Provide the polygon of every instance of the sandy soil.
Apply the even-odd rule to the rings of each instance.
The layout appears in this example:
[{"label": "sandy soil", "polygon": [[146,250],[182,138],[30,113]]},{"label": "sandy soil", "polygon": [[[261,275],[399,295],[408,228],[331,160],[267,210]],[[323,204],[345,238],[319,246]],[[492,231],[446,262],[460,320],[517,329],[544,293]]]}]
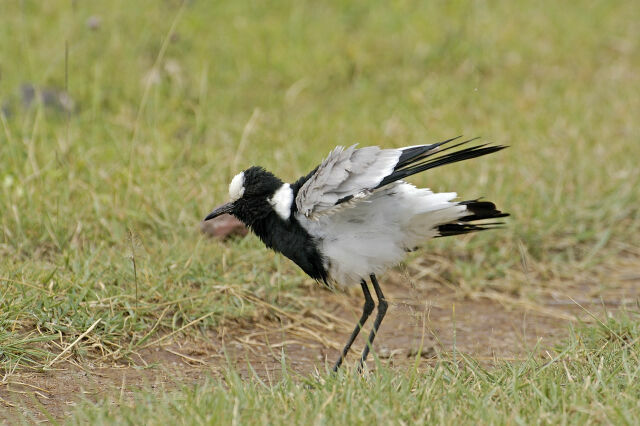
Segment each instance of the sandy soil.
[{"label": "sandy soil", "polygon": [[[45,411],[55,418],[61,419],[83,398],[97,400],[110,393],[125,401],[138,389],[144,388],[159,392],[222,375],[229,364],[245,375],[250,376],[248,364],[263,378],[276,379],[281,369],[282,353],[294,371],[303,374],[331,367],[360,315],[362,299],[359,289],[345,294],[310,287],[310,295],[318,301],[312,309],[294,314],[265,310],[263,316],[242,323],[229,322],[205,336],[170,341],[163,345],[142,350],[133,359],[134,363],[96,365],[67,362],[50,371],[20,371],[6,377],[0,385],[0,419],[9,422],[21,414],[33,420],[46,420]],[[420,368],[428,368],[439,356],[450,357],[454,349],[487,363],[522,359],[536,349],[543,358],[546,350],[568,334],[570,325],[578,319],[589,321],[594,313],[598,316],[634,303],[640,293],[640,276],[630,271],[611,292],[599,291],[597,298],[578,285],[561,294],[553,292],[534,303],[522,297],[509,296],[503,292],[464,293],[432,283],[411,284],[398,272],[393,272],[381,283],[391,305],[373,348],[382,362],[401,368],[415,362],[420,351]],[[356,365],[368,328],[354,344],[346,365]],[[375,364],[370,356],[368,366],[373,369]]]}]

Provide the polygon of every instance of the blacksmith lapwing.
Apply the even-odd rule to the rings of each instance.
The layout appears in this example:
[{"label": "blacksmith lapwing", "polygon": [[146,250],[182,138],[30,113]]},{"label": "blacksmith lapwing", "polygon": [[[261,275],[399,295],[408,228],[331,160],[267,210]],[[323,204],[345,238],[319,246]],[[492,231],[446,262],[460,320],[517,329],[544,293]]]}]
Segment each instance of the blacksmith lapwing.
[{"label": "blacksmith lapwing", "polygon": [[285,255],[312,278],[329,286],[336,284],[344,286],[360,284],[365,298],[362,315],[333,369],[337,370],[375,305],[366,281],[370,279],[378,300],[377,314],[358,367],[362,368],[388,306],[375,275],[402,261],[406,252],[413,250],[429,238],[462,234],[499,227],[501,222],[476,222],[509,216],[489,201],[472,200],[455,202],[456,192],[436,193],[402,181],[406,177],[440,166],[493,153],[506,147],[487,144],[463,147],[474,139],[458,142],[459,137],[433,144],[413,146],[397,149],[382,149],[375,147],[336,147],[318,167],[292,184],[285,183],[262,167],[252,167],[234,176],[229,187],[230,202],[212,211],[205,221],[228,212],[242,221],[270,248]]}]

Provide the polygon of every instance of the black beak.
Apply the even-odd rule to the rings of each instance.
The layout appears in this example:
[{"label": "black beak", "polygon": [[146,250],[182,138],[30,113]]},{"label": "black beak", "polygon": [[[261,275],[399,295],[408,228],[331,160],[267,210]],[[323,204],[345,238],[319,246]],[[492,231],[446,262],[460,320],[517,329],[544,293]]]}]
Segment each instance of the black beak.
[{"label": "black beak", "polygon": [[233,203],[227,203],[213,210],[203,221],[207,221],[223,214],[227,214],[232,212],[234,206]]}]

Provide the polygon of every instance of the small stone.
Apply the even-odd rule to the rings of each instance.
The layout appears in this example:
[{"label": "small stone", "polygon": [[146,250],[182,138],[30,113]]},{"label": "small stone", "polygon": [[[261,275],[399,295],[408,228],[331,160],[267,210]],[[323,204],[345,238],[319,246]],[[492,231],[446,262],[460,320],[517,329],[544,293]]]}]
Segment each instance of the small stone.
[{"label": "small stone", "polygon": [[419,355],[420,355],[421,358],[431,358],[435,356],[436,354],[435,348],[432,346],[428,346],[430,347],[421,347],[423,348],[416,347],[410,348],[407,352],[407,358],[414,358]]},{"label": "small stone", "polygon": [[22,102],[25,108],[29,108],[35,100],[36,93],[36,89],[31,83],[26,83],[21,85],[20,89]]},{"label": "small stone", "polygon": [[86,26],[91,30],[97,30],[101,27],[102,20],[100,16],[93,15],[88,18],[86,22]]},{"label": "small stone", "polygon": [[389,348],[384,347],[377,350],[377,354],[379,358],[383,359],[387,359],[390,358],[391,354],[391,352]]}]

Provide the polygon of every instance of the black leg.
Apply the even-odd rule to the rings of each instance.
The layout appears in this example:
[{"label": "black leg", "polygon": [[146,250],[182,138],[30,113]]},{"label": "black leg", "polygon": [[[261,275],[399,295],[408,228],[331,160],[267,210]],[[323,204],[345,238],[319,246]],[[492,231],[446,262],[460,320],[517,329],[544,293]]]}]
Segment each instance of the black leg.
[{"label": "black leg", "polygon": [[373,328],[369,336],[365,347],[364,347],[358,371],[361,371],[369,352],[371,348],[379,327],[386,313],[388,306],[387,302],[376,278],[374,273],[370,275],[370,276],[376,295],[378,299],[378,308],[376,317],[373,326]]},{"label": "black leg", "polygon": [[365,299],[365,302],[363,308],[363,312],[359,321],[352,333],[347,343],[343,349],[342,353],[340,357],[337,361],[333,368],[333,370],[335,373],[342,363],[350,348],[360,331],[366,321],[373,310],[375,305],[372,297],[370,293],[366,282],[362,279],[361,284]]}]

